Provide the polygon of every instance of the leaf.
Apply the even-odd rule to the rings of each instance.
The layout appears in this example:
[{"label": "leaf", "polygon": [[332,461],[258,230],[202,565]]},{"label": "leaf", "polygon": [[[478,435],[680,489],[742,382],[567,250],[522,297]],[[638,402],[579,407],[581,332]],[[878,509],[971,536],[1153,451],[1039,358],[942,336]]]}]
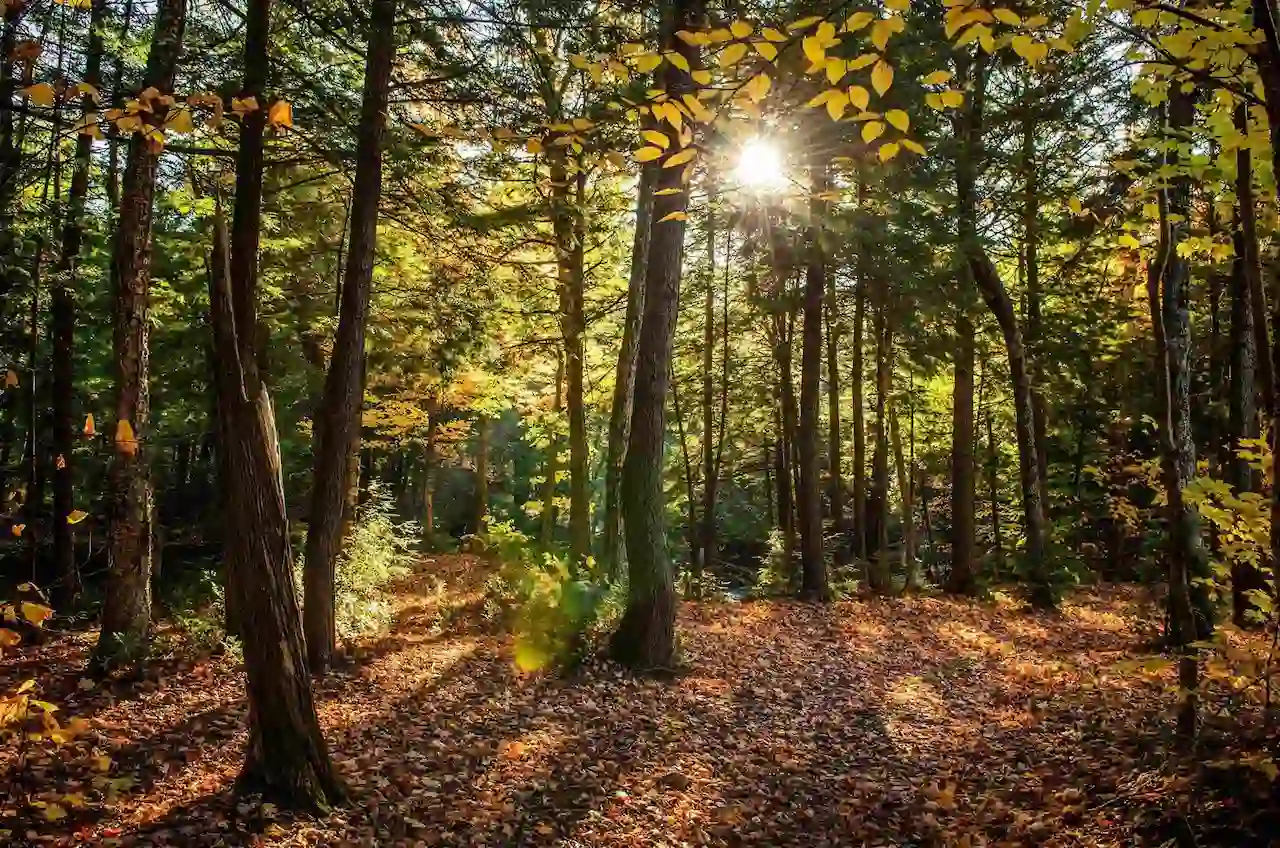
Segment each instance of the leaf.
[{"label": "leaf", "polygon": [[647,162],[656,160],[663,155],[664,147],[659,147],[647,146],[641,148],[633,153],[633,158],[638,162]]},{"label": "leaf", "polygon": [[743,39],[751,35],[754,30],[753,24],[743,21],[735,21],[730,26],[730,32],[734,38]]},{"label": "leaf", "polygon": [[52,107],[56,99],[56,94],[52,86],[48,83],[39,83],[34,85],[21,89],[21,94],[30,99],[33,104],[43,107]]},{"label": "leaf", "polygon": [[860,111],[866,110],[870,102],[870,94],[864,87],[855,85],[847,88],[847,96],[850,104]]},{"label": "leaf", "polygon": [[805,55],[814,65],[819,66],[824,65],[826,60],[825,53],[825,49],[820,39],[816,36],[807,36],[802,41],[802,49]]},{"label": "leaf", "polygon": [[954,89],[950,89],[939,94],[940,101],[944,107],[957,108],[964,104],[964,96],[962,92]]},{"label": "leaf", "polygon": [[789,25],[788,29],[795,31],[804,30],[823,20],[823,16],[818,15],[803,18],[794,22]]},{"label": "leaf", "polygon": [[881,60],[872,68],[871,79],[872,85],[878,95],[883,96],[892,85],[894,74],[894,68],[886,62]]},{"label": "leaf", "polygon": [[78,509],[72,511],[68,514],[66,519],[68,524],[74,525],[82,522],[88,517],[88,513]]},{"label": "leaf", "polygon": [[748,48],[746,44],[739,43],[730,45],[721,52],[718,58],[719,65],[723,68],[728,68],[738,63],[748,53]]},{"label": "leaf", "polygon": [[658,223],[662,223],[670,221],[683,221],[687,220],[687,213],[683,211],[673,211],[659,220]]},{"label": "leaf", "polygon": [[67,817],[66,809],[55,803],[47,803],[42,813],[46,819],[50,821],[57,821]]},{"label": "leaf", "polygon": [[182,108],[171,111],[165,121],[165,128],[171,132],[182,133],[190,133],[194,131],[191,113],[188,108]]},{"label": "leaf", "polygon": [[908,138],[902,138],[901,143],[903,148],[919,155],[926,155],[926,150],[920,143]]},{"label": "leaf", "polygon": [[14,388],[18,386],[19,382],[19,378],[17,374],[14,370],[10,369],[6,371],[5,382],[5,388]]},{"label": "leaf", "polygon": [[53,614],[52,609],[44,605],[25,601],[20,604],[20,609],[22,617],[28,622],[38,627]]},{"label": "leaf", "polygon": [[654,70],[661,64],[663,60],[661,55],[650,53],[645,53],[635,57],[635,65],[638,72],[643,73],[648,73]]},{"label": "leaf", "polygon": [[910,6],[910,0],[884,0],[884,4],[887,9],[898,12],[904,12],[908,10]]},{"label": "leaf", "polygon": [[290,102],[285,100],[277,100],[270,107],[268,113],[268,122],[274,126],[293,128],[294,125],[292,115],[292,107]]},{"label": "leaf", "polygon": [[904,110],[898,109],[894,109],[886,112],[884,116],[888,123],[900,131],[905,133],[908,129],[910,124],[909,116]]},{"label": "leaf", "polygon": [[138,450],[138,442],[130,421],[123,419],[118,422],[115,437],[115,443],[118,451],[128,456],[132,456],[136,454]]},{"label": "leaf", "polygon": [[840,120],[846,109],[849,103],[848,96],[843,90],[837,89],[833,89],[825,104],[826,108],[831,120],[836,121]]},{"label": "leaf", "polygon": [[877,18],[871,13],[864,11],[859,11],[848,18],[845,23],[845,31],[849,33],[854,33],[864,28]]},{"label": "leaf", "polygon": [[696,84],[703,85],[711,84],[712,76],[710,70],[700,69],[691,72],[691,77]]},{"label": "leaf", "polygon": [[892,141],[881,146],[879,150],[879,160],[886,163],[896,157],[900,149],[900,145]]},{"label": "leaf", "polygon": [[764,28],[761,33],[764,38],[770,42],[784,42],[788,40],[788,36],[776,29],[772,28]]},{"label": "leaf", "polygon": [[[641,135],[646,141],[664,150],[669,147],[670,141],[666,134],[655,130],[642,130]],[[639,160],[643,162],[648,160]]]},{"label": "leaf", "polygon": [[663,56],[669,63],[683,71],[689,72],[691,67],[687,58],[681,53],[673,51],[664,52]]},{"label": "leaf", "polygon": [[5,628],[0,628],[0,649],[11,647],[20,643],[21,639],[19,635],[13,631]]},{"label": "leaf", "polygon": [[755,42],[754,48],[758,54],[768,61],[773,62],[778,57],[778,49],[774,44],[767,42]]},{"label": "leaf", "polygon": [[89,412],[86,417],[83,429],[83,435],[87,437],[92,437],[96,435],[95,424],[93,414]]},{"label": "leaf", "polygon": [[528,153],[536,155],[543,151],[543,147],[542,143],[539,139],[530,137],[526,143],[525,148]]},{"label": "leaf", "polygon": [[847,61],[847,71],[855,71],[860,70],[871,65],[880,59],[879,53],[865,53],[852,60]]},{"label": "leaf", "polygon": [[26,525],[22,523],[16,523],[11,526],[11,534],[15,537],[20,537],[25,529]]},{"label": "leaf", "polygon": [[864,143],[870,144],[883,134],[885,128],[885,124],[879,121],[871,121],[863,125],[861,132],[861,137]]},{"label": "leaf", "polygon": [[1139,249],[1141,245],[1139,241],[1131,234],[1126,233],[1119,236],[1118,241],[1119,245],[1133,249]]},{"label": "leaf", "polygon": [[683,189],[675,188],[666,188],[654,192],[654,196],[666,196],[679,194],[683,193]]},{"label": "leaf", "polygon": [[996,20],[1011,26],[1020,27],[1022,23],[1021,18],[1014,12],[1010,10],[1002,8],[997,8],[992,10],[992,14]]},{"label": "leaf", "polygon": [[688,147],[671,155],[663,162],[662,167],[667,168],[674,167],[688,163],[696,157],[697,153],[697,149],[693,147]]},{"label": "leaf", "polygon": [[953,77],[952,72],[945,70],[937,70],[927,75],[921,79],[922,84],[929,85],[937,85],[946,83]]}]

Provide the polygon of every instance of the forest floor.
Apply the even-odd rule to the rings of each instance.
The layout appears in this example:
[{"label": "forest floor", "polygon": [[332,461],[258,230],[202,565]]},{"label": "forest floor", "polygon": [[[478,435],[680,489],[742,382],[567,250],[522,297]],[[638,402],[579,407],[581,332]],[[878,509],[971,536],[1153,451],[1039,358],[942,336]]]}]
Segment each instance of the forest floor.
[{"label": "forest floor", "polygon": [[12,754],[0,751],[0,785],[11,781],[11,799],[63,796],[56,822],[13,809],[0,822],[14,845],[363,845],[762,846],[1268,844],[1264,823],[1245,822],[1239,797],[1204,790],[1185,763],[1166,754],[1171,699],[1164,676],[1114,672],[1154,633],[1151,603],[1128,589],[1109,588],[1075,596],[1055,615],[1028,614],[1007,603],[974,603],[923,597],[814,606],[785,602],[683,604],[680,625],[689,671],[667,682],[633,679],[597,662],[570,677],[520,674],[511,661],[508,641],[483,623],[483,562],[452,555],[426,560],[399,591],[397,622],[389,635],[361,647],[355,663],[318,686],[318,706],[334,758],[350,785],[353,803],[323,819],[294,818],[266,804],[234,799],[229,791],[243,757],[245,711],[241,678],[231,657],[166,659],[145,680],[90,686],[79,674],[93,634],[68,634],[0,661],[0,689],[34,675],[65,716],[85,716],[92,728],[53,757],[14,772]]}]

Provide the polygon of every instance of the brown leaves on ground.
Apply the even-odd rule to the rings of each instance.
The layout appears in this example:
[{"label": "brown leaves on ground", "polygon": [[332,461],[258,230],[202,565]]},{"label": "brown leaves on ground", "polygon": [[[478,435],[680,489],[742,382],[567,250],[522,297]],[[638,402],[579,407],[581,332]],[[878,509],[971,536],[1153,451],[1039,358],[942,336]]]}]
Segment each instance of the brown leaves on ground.
[{"label": "brown leaves on ground", "polygon": [[[321,820],[301,819],[229,792],[241,760],[245,714],[240,676],[228,660],[168,663],[140,682],[87,689],[76,672],[89,640],[42,645],[0,667],[0,683],[38,673],[68,714],[88,717],[93,730],[53,757],[16,772],[12,751],[0,754],[0,782],[14,785],[0,829],[15,829],[16,844],[461,846],[910,845],[1134,845],[1180,838],[1176,828],[1214,802],[1191,798],[1192,782],[1166,753],[1170,700],[1160,681],[1109,673],[1139,643],[1137,607],[1125,592],[1080,598],[1056,616],[1028,615],[995,605],[924,598],[815,606],[784,603],[684,604],[680,626],[690,671],[672,683],[633,679],[600,662],[572,677],[522,676],[514,669],[506,641],[477,623],[483,565],[468,557],[429,559],[401,597],[400,620],[391,635],[363,647],[357,666],[318,685],[318,703],[334,757],[352,788],[353,804]],[[440,588],[445,573],[466,584],[464,594]],[[59,806],[55,821],[21,799]],[[1198,844],[1251,844],[1235,830],[1221,841]]]}]

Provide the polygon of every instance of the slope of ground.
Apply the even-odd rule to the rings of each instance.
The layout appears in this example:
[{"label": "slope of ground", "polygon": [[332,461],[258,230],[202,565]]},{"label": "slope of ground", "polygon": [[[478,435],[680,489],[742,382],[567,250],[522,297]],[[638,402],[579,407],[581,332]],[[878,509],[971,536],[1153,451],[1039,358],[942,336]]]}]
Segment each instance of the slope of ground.
[{"label": "slope of ground", "polygon": [[0,755],[0,783],[10,782],[8,807],[42,792],[81,793],[87,804],[52,822],[9,810],[15,844],[174,845],[562,845],[567,846],[806,845],[1130,845],[1178,840],[1177,827],[1219,802],[1188,800],[1187,781],[1161,752],[1171,698],[1161,683],[1109,672],[1150,628],[1132,594],[1114,590],[1077,597],[1054,616],[1025,615],[999,605],[921,598],[811,606],[783,602],[684,604],[680,623],[689,672],[669,683],[633,679],[600,662],[569,679],[516,672],[505,640],[482,625],[482,563],[462,556],[427,560],[402,590],[397,624],[388,636],[361,648],[356,666],[320,684],[318,698],[326,734],[352,792],[352,804],[324,819],[294,819],[267,805],[234,800],[228,791],[240,763],[245,715],[241,679],[231,660],[170,661],[141,683],[82,689],[78,674],[90,636],[64,638],[11,657],[0,666],[0,687],[36,674],[65,712],[89,718],[93,730],[52,759],[16,772],[11,751]]}]

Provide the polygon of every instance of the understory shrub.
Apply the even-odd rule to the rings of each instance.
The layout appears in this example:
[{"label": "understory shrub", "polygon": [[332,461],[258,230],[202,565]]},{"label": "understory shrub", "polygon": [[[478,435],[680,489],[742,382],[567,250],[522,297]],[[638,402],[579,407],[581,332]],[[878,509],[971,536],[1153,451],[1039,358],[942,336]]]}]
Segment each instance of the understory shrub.
[{"label": "understory shrub", "polygon": [[366,502],[358,508],[356,519],[336,564],[335,573],[335,622],[338,639],[348,643],[360,637],[385,631],[392,622],[394,610],[387,593],[388,584],[409,573],[421,531],[417,522],[398,520],[390,493],[374,485]]}]

